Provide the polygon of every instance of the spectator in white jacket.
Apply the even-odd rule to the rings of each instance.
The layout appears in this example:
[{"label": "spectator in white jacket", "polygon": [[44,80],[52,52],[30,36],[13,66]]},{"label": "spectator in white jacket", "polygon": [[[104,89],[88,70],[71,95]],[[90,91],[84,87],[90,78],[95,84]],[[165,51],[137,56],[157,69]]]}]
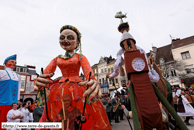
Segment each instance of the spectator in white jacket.
[{"label": "spectator in white jacket", "polygon": [[30,113],[28,109],[28,105],[25,101],[22,106],[21,111],[23,115],[23,119],[22,117],[21,122],[29,122],[29,119]]},{"label": "spectator in white jacket", "polygon": [[[8,111],[7,116],[7,122],[20,122],[20,121],[23,117],[22,112],[18,110],[17,109],[17,103],[12,103],[11,107],[12,105],[12,109]],[[14,130],[21,130],[19,129],[11,129]],[[9,130],[8,128],[7,130]]]}]

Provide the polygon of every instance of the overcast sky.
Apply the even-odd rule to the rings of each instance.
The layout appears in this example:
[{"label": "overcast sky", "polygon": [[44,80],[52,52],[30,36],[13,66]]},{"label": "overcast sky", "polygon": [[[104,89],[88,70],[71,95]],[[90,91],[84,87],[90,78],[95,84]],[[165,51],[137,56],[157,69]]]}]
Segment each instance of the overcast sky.
[{"label": "overcast sky", "polygon": [[[17,54],[17,64],[22,66],[25,65],[31,65],[36,66],[37,73],[40,73],[40,68],[48,65],[51,60],[60,54],[64,54],[66,52],[59,46],[59,31],[62,26],[68,24],[73,25],[79,29],[82,35],[82,49],[83,53],[88,59],[91,65],[98,63],[101,56],[108,56],[112,55],[112,57],[116,58],[116,54],[119,48],[119,42],[122,34],[116,30],[121,20],[114,18],[116,12],[121,11],[125,14],[127,12],[127,18],[123,21],[129,23],[130,27],[130,33],[136,40],[137,45],[144,49],[147,53],[151,49],[152,45],[158,47],[164,46],[171,43],[170,35],[174,38],[180,38],[182,39],[194,35],[194,1],[192,0],[138,0],[70,0],[16,0],[0,0],[0,40],[1,44],[0,49],[0,61],[2,65],[5,58],[13,54]],[[61,75],[60,71],[57,69],[54,77],[57,77]]]}]

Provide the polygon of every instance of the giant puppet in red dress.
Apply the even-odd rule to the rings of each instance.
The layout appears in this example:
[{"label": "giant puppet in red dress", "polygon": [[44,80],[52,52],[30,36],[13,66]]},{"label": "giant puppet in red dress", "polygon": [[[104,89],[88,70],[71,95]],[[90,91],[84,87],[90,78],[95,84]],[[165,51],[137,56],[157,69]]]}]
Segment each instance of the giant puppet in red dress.
[{"label": "giant puppet in red dress", "polygon": [[[50,82],[50,97],[47,104],[48,112],[48,120],[52,122],[57,122],[62,121],[63,129],[66,130],[75,130],[78,117],[82,118],[81,114],[83,111],[84,103],[83,101],[86,96],[90,95],[87,101],[85,112],[85,116],[86,120],[82,127],[83,130],[110,130],[112,129],[110,125],[107,117],[106,112],[100,100],[96,99],[96,95],[101,96],[100,88],[99,85],[95,79],[90,65],[86,57],[81,54],[74,53],[74,49],[76,49],[80,43],[81,34],[79,32],[74,26],[66,25],[61,28],[60,35],[60,44],[63,49],[66,50],[66,54],[64,56],[60,55],[52,60],[46,68],[43,75],[40,75],[35,84],[35,89],[39,88],[39,90],[41,86],[46,86],[46,84]],[[57,66],[59,67],[62,73],[62,77],[58,83],[54,83],[48,78],[52,76]],[[79,75],[80,66],[81,67],[87,80],[88,80],[90,71],[92,72],[91,77],[92,80],[89,82],[83,82]],[[43,114],[39,122],[46,122],[47,120],[46,110],[44,108]],[[86,91],[86,84],[92,86]],[[78,44],[75,42],[78,41]]]}]

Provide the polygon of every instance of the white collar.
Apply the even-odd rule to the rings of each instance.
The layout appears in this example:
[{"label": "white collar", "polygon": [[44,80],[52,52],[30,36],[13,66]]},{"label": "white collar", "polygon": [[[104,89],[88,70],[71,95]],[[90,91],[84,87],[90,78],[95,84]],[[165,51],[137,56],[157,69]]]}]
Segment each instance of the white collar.
[{"label": "white collar", "polygon": [[6,67],[6,70],[9,71],[13,71],[13,69],[11,68]]}]

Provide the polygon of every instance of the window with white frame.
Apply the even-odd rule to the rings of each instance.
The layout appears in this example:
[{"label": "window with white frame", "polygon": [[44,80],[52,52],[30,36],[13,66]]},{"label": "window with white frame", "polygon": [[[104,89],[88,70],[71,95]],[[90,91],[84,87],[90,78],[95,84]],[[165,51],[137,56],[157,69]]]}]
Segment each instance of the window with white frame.
[{"label": "window with white frame", "polygon": [[171,73],[172,77],[177,76],[176,72],[173,68],[173,70],[171,70]]},{"label": "window with white frame", "polygon": [[193,73],[194,73],[194,69],[193,65],[187,65],[186,67],[185,65],[185,71],[188,73],[186,74]]},{"label": "window with white frame", "polygon": [[[24,91],[26,82],[26,76],[22,75],[21,76],[21,85],[20,83],[21,87],[20,85],[20,91]],[[16,69],[17,69],[17,68],[16,67]]]},{"label": "window with white frame", "polygon": [[110,68],[108,68],[108,73],[110,73]]},{"label": "window with white frame", "polygon": [[118,83],[118,79],[117,78],[115,79],[116,83]]},{"label": "window with white frame", "polygon": [[26,73],[27,72],[27,68],[23,68],[23,72]]},{"label": "window with white frame", "polygon": [[190,55],[189,51],[185,51],[187,52],[182,52],[181,55],[183,60],[192,58],[190,56]]},{"label": "window with white frame", "polygon": [[111,68],[111,72],[112,74],[114,70],[112,69],[114,68]]},{"label": "window with white frame", "polygon": [[20,67],[16,67],[16,72],[20,72]]},{"label": "window with white frame", "polygon": [[185,69],[187,73],[187,74],[194,73],[194,68],[188,68],[190,69]]},{"label": "window with white frame", "polygon": [[113,79],[109,79],[109,83],[111,84],[111,80]]}]

